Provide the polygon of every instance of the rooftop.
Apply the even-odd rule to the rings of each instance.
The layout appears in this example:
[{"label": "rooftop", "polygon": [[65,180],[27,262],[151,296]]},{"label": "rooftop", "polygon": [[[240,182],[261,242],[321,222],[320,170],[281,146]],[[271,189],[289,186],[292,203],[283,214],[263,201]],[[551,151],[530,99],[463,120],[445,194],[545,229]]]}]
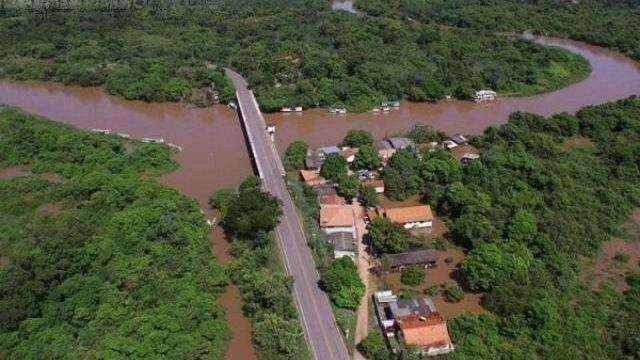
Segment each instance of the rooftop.
[{"label": "rooftop", "polygon": [[347,227],[354,226],[355,220],[353,211],[351,206],[343,205],[334,205],[322,204],[320,211],[320,223],[321,227]]},{"label": "rooftop", "polygon": [[412,315],[423,315],[437,312],[432,299],[429,297],[416,297],[418,298],[406,299],[400,299],[395,302],[390,302],[390,308],[394,318],[398,319],[404,317]]},{"label": "rooftop", "polygon": [[391,267],[395,267],[434,263],[437,261],[437,254],[436,250],[432,249],[424,249],[395,254],[390,254],[385,256]]},{"label": "rooftop", "polygon": [[404,149],[409,147],[414,146],[414,145],[413,141],[408,138],[404,137],[391,137],[387,139],[388,141],[394,149]]},{"label": "rooftop", "polygon": [[351,232],[338,232],[327,235],[328,241],[334,245],[334,249],[338,251],[355,251],[355,243],[354,245],[355,238]]},{"label": "rooftop", "polygon": [[467,143],[468,141],[468,140],[464,135],[460,134],[456,134],[451,137],[451,139],[452,141],[459,145],[462,144]]},{"label": "rooftop", "polygon": [[325,155],[334,154],[340,154],[341,151],[340,150],[337,146],[325,146],[327,147],[321,147],[319,150]]},{"label": "rooftop", "polygon": [[439,347],[452,344],[448,331],[446,323],[442,316],[438,312],[426,315],[411,315],[397,320],[397,324],[403,334],[406,344],[429,348],[430,347]]},{"label": "rooftop", "polygon": [[371,180],[367,180],[362,183],[363,186],[367,186],[376,188],[379,187],[384,187],[384,181],[380,179],[375,179]]},{"label": "rooftop", "polygon": [[414,222],[424,222],[433,220],[433,216],[430,205],[418,205],[416,206],[403,207],[391,208],[385,209],[386,217],[390,219],[391,221],[404,224]]},{"label": "rooftop", "polygon": [[392,145],[387,140],[383,139],[384,140],[379,140],[374,142],[374,148],[377,150],[388,150],[393,149]]}]

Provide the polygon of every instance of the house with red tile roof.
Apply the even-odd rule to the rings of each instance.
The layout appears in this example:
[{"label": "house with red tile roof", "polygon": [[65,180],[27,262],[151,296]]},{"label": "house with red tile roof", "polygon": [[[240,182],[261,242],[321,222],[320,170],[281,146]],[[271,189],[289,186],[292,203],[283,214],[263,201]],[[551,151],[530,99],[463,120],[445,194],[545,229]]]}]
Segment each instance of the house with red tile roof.
[{"label": "house with red tile roof", "polygon": [[434,218],[430,205],[420,205],[416,206],[389,208],[385,209],[384,213],[387,218],[393,222],[400,223],[407,229],[421,228],[432,227]]},{"label": "house with red tile roof", "polygon": [[436,312],[432,313],[406,316],[396,319],[397,332],[398,338],[406,343],[407,345],[419,347],[425,355],[433,356],[445,354],[454,351],[454,347],[449,335],[446,322],[442,316]]},{"label": "house with red tile roof", "polygon": [[349,205],[334,205],[322,204],[320,210],[320,226],[327,235],[339,232],[350,232],[355,238],[356,234],[355,223],[355,216],[352,207]]}]

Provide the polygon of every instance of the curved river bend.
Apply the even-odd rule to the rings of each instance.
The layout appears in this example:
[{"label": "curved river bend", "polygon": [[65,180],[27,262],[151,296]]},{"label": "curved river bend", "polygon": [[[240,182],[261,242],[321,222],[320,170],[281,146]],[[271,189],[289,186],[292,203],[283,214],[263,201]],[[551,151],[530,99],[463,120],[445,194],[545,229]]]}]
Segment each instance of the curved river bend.
[{"label": "curved river bend", "polygon": [[[138,101],[130,101],[107,95],[100,89],[69,86],[52,83],[33,83],[0,81],[0,103],[20,107],[27,111],[82,128],[107,128],[136,137],[162,137],[168,142],[182,146],[184,150],[174,157],[181,164],[178,170],[161,178],[162,182],[197,200],[210,219],[217,215],[208,209],[207,199],[217,188],[234,186],[251,173],[252,169],[240,125],[235,112],[223,106],[199,109],[182,104],[151,104]],[[520,110],[547,115],[561,111],[573,112],[587,105],[598,104],[640,93],[640,64],[609,50],[569,40],[553,39],[537,39],[540,43],[559,46],[580,54],[589,60],[592,66],[592,73],[587,79],[554,92],[530,97],[500,99],[494,103],[478,104],[453,100],[432,104],[403,102],[402,107],[388,114],[357,114],[333,115],[322,109],[309,110],[301,114],[268,114],[266,121],[277,126],[276,141],[281,151],[293,140],[301,139],[313,146],[328,145],[338,143],[348,130],[354,128],[369,129],[377,137],[408,130],[416,123],[425,123],[450,133],[478,134],[491,125],[504,123],[510,113]],[[220,301],[226,310],[226,316],[234,334],[227,355],[228,359],[256,359],[251,341],[251,328],[241,309],[242,304],[237,288],[231,285]],[[223,265],[233,259],[227,254],[228,246],[220,229],[216,227],[211,236],[212,251]]]}]

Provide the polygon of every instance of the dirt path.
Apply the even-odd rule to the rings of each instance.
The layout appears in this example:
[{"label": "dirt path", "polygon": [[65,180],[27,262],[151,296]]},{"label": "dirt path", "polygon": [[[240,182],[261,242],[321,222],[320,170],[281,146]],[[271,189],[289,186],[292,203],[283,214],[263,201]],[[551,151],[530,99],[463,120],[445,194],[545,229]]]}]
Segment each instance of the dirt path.
[{"label": "dirt path", "polygon": [[[364,217],[365,213],[364,209],[358,202],[354,202],[353,209],[356,219],[357,243],[357,249],[358,253],[357,264],[359,273],[362,280],[365,285],[365,291],[359,307],[357,310],[357,320],[355,334],[355,343],[357,344],[367,337],[368,333],[368,310],[369,300],[372,292],[369,269],[371,265],[371,260],[370,256],[366,251],[366,247],[363,242],[363,238],[367,231],[364,221]],[[353,359],[358,360],[363,360],[366,358],[356,350],[353,354]]]}]

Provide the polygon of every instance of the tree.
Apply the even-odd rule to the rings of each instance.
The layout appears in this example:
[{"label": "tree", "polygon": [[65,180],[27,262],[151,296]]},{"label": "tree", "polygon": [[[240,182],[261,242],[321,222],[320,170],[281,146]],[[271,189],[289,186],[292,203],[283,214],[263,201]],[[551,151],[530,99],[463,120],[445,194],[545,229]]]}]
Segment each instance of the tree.
[{"label": "tree", "polygon": [[299,349],[298,344],[302,332],[298,323],[294,320],[286,320],[274,314],[267,313],[262,320],[255,323],[253,331],[254,335],[254,340],[265,359],[297,359],[299,355],[298,353]]},{"label": "tree", "polygon": [[383,172],[383,178],[385,185],[385,190],[390,197],[397,200],[403,200],[412,195],[416,194],[419,190],[421,186],[421,180],[418,174],[416,157],[410,151],[406,150],[401,150],[396,152],[389,160],[387,166]]},{"label": "tree", "polygon": [[509,281],[525,284],[529,282],[529,270],[533,265],[534,259],[530,251],[522,244],[511,242],[504,244],[486,243],[471,251],[465,259],[461,268],[471,289],[473,290],[486,291],[490,290],[497,284],[503,284]]},{"label": "tree", "polygon": [[359,306],[362,297],[364,293],[365,287],[360,278],[356,267],[350,257],[343,257],[333,261],[327,270],[322,273],[322,287],[329,293],[331,298],[335,305],[342,308],[355,309]]},{"label": "tree", "polygon": [[307,152],[309,147],[305,142],[301,141],[293,141],[288,147],[285,152],[284,163],[285,167],[289,170],[300,169],[304,168],[304,162],[306,158]]},{"label": "tree", "polygon": [[232,189],[224,188],[216,191],[209,199],[209,204],[211,208],[219,210],[222,218],[224,218],[224,215],[230,204],[234,202],[237,196],[236,190]]},{"label": "tree", "polygon": [[241,190],[235,201],[229,205],[226,214],[222,220],[222,224],[225,230],[239,237],[249,239],[260,231],[269,232],[276,226],[282,213],[279,200],[270,194],[254,188],[247,190]]},{"label": "tree", "polygon": [[354,198],[358,195],[359,183],[358,177],[354,175],[341,175],[338,180],[338,191],[341,196],[348,200],[350,200]]},{"label": "tree", "polygon": [[412,140],[417,144],[423,144],[428,143],[434,141],[438,141],[442,140],[447,136],[442,132],[436,130],[430,126],[425,124],[416,124],[412,130],[408,133],[408,137]]},{"label": "tree", "polygon": [[426,153],[420,165],[419,171],[422,178],[426,183],[434,183],[444,185],[459,181],[462,175],[462,169],[461,165],[449,151],[439,150]]},{"label": "tree", "polygon": [[388,360],[391,355],[387,347],[383,334],[379,331],[370,331],[368,335],[358,346],[363,352],[367,359],[374,360]]},{"label": "tree", "polygon": [[464,298],[464,291],[458,285],[454,285],[447,288],[444,293],[445,298],[450,302],[456,303],[460,301]]},{"label": "tree", "polygon": [[366,207],[376,207],[379,203],[378,195],[374,187],[368,186],[361,186],[359,199],[361,204]]},{"label": "tree", "polygon": [[373,137],[370,132],[365,130],[353,129],[348,132],[343,141],[344,146],[349,146],[357,148],[366,145],[373,146]]},{"label": "tree", "polygon": [[426,274],[424,267],[420,266],[412,266],[402,271],[400,280],[403,284],[411,286],[418,286],[424,281]]},{"label": "tree", "polygon": [[369,145],[363,145],[359,147],[359,150],[356,154],[353,162],[353,166],[357,169],[361,169],[374,170],[379,168],[381,164],[381,160],[379,155],[377,151],[373,146]]},{"label": "tree", "polygon": [[325,178],[334,181],[338,181],[342,175],[343,176],[347,175],[347,162],[343,157],[338,154],[329,154],[326,158],[322,166],[320,171],[321,175]]},{"label": "tree", "polygon": [[408,250],[410,233],[402,225],[391,222],[388,218],[379,217],[372,220],[369,226],[368,233],[373,249],[378,253],[398,253]]}]

